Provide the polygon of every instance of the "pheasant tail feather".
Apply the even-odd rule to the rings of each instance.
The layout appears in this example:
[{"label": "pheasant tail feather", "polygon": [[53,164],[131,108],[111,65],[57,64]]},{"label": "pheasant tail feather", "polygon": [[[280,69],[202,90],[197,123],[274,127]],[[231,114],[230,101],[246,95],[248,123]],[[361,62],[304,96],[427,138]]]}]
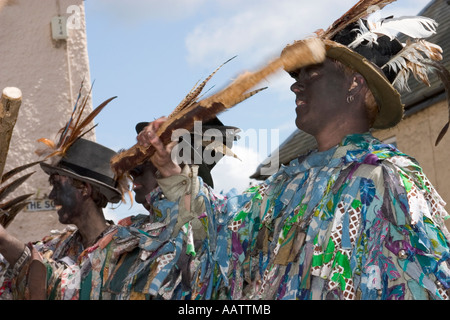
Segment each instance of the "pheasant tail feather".
[{"label": "pheasant tail feather", "polygon": [[168,117],[170,118],[185,108],[193,104],[200,94],[210,79],[227,63],[234,59],[237,56],[234,56],[223,63],[218,67],[199,85],[194,87],[188,94],[173,111]]},{"label": "pheasant tail feather", "polygon": [[0,184],[1,183],[2,184],[13,176],[33,166],[42,162],[43,161],[38,161],[17,167],[9,171],[2,175]]},{"label": "pheasant tail feather", "polygon": [[35,173],[33,172],[30,173],[25,175],[15,180],[11,183],[1,188],[0,189],[0,201],[6,198],[9,194],[15,190],[26,180],[33,174]]}]

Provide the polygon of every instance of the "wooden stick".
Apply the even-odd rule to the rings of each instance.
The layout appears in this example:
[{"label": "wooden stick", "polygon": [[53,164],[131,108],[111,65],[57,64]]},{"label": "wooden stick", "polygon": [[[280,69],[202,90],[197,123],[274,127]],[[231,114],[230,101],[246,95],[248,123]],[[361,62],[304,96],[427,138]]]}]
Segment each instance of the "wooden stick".
[{"label": "wooden stick", "polygon": [[8,4],[9,0],[0,0],[0,11],[2,10],[4,6]]},{"label": "wooden stick", "polygon": [[22,93],[20,89],[13,87],[6,87],[3,91],[0,100],[0,177],[3,172],[14,127],[16,123],[19,111],[22,101]]}]

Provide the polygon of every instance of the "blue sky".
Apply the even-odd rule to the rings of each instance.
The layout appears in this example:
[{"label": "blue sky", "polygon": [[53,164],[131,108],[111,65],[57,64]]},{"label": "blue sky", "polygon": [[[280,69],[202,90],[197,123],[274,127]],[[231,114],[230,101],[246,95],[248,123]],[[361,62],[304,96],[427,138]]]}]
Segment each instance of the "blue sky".
[{"label": "blue sky", "polygon": [[[142,121],[150,121],[161,116],[168,116],[196,83],[203,80],[222,63],[234,56],[238,56],[223,67],[209,82],[205,90],[212,88],[207,95],[214,93],[224,87],[244,71],[254,71],[279,55],[285,45],[304,38],[320,28],[326,28],[354,4],[357,0],[323,0],[317,1],[295,0],[163,0],[85,0],[85,5],[91,81],[95,81],[92,102],[96,106],[109,97],[118,96],[97,118],[96,138],[98,142],[115,150],[132,146],[136,142],[135,124]],[[238,126],[242,131],[243,136],[252,136],[255,132],[258,142],[245,139],[232,147],[242,161],[230,158],[221,161],[212,171],[217,191],[228,190],[232,187],[242,190],[249,184],[248,176],[252,174],[260,162],[295,130],[295,110],[294,95],[288,90],[293,81],[284,72],[279,72],[258,86],[269,88],[218,116],[224,124]],[[416,15],[428,4],[429,0],[400,0],[382,9],[382,16]],[[126,204],[126,215],[142,211],[138,205],[130,209]]]}]

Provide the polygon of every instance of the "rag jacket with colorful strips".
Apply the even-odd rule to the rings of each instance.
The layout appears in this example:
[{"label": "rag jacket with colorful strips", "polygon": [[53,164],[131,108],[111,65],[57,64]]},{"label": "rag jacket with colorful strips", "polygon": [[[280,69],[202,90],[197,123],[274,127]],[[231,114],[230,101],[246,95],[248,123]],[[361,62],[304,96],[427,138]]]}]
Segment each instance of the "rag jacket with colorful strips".
[{"label": "rag jacket with colorful strips", "polygon": [[414,159],[398,151],[395,147],[381,143],[370,134],[348,135],[338,146],[323,152],[314,152],[294,160],[260,185],[251,188],[242,194],[209,201],[210,210],[221,211],[223,228],[218,229],[215,258],[217,262],[216,281],[213,298],[219,299],[447,299],[450,285],[449,252],[449,234],[443,220],[449,218],[443,201]]}]

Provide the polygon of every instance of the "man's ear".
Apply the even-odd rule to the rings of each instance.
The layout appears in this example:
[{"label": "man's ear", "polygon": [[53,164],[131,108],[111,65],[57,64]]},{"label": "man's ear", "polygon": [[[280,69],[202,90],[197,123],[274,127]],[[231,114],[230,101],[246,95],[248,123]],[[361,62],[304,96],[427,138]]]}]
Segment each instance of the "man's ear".
[{"label": "man's ear", "polygon": [[351,95],[355,97],[357,95],[366,87],[365,84],[365,80],[363,76],[357,73],[355,73],[352,77],[353,77],[353,79],[350,87],[348,91],[349,91],[349,95]]},{"label": "man's ear", "polygon": [[82,189],[82,195],[85,196],[91,196],[92,192],[92,186],[88,183],[84,183],[84,185]]}]

